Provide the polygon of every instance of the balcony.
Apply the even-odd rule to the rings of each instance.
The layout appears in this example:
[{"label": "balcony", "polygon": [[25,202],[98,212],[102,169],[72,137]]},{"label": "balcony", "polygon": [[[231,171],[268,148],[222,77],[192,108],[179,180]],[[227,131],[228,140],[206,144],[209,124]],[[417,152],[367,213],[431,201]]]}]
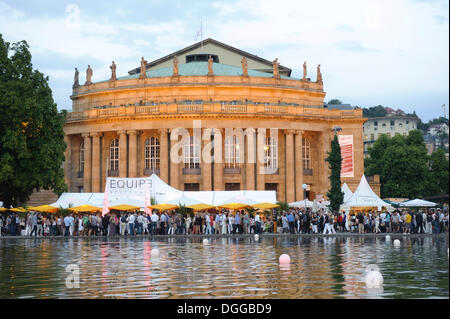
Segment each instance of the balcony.
[{"label": "balcony", "polygon": [[106,176],[111,177],[119,177],[119,170],[108,170],[107,174],[108,172],[108,175]]},{"label": "balcony", "polygon": [[152,168],[144,168],[143,173],[144,175],[149,176],[153,174],[160,175],[160,169],[158,168],[154,169]]},{"label": "balcony", "polygon": [[313,175],[313,169],[304,169],[303,172],[304,175],[311,176]]},{"label": "balcony", "polygon": [[201,175],[201,168],[183,168],[183,175]]},{"label": "balcony", "polygon": [[241,174],[241,168],[237,167],[234,168],[230,167],[225,167],[223,170],[223,174]]}]

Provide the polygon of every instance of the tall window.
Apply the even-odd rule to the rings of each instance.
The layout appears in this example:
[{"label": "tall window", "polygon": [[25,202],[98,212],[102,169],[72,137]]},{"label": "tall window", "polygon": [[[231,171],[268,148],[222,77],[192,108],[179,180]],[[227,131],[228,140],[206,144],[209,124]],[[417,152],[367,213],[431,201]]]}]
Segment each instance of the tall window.
[{"label": "tall window", "polygon": [[264,148],[264,163],[265,167],[273,169],[277,169],[278,167],[278,152],[277,139],[273,137],[266,137],[266,144]]},{"label": "tall window", "polygon": [[80,144],[79,155],[79,172],[83,172],[84,170],[84,141]]},{"label": "tall window", "polygon": [[145,168],[155,170],[160,168],[160,143],[158,138],[154,137],[151,137],[146,139],[145,144]]},{"label": "tall window", "polygon": [[119,169],[119,140],[117,139],[115,139],[110,142],[110,161],[109,170],[114,171],[118,171]]},{"label": "tall window", "polygon": [[227,136],[225,140],[225,167],[228,168],[238,168],[239,166],[240,153],[238,137],[235,135],[231,135],[233,136]]},{"label": "tall window", "polygon": [[310,143],[308,139],[304,138],[303,141],[303,152],[302,156],[303,160],[303,169],[311,170],[311,154]]},{"label": "tall window", "polygon": [[187,168],[200,168],[200,144],[199,139],[195,136],[190,136],[184,144],[183,147],[184,167]]}]

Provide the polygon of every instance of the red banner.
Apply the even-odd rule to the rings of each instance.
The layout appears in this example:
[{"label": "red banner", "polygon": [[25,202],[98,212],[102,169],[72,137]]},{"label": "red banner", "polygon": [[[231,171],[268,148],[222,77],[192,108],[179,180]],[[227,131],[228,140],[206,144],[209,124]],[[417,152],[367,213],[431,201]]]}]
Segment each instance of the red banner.
[{"label": "red banner", "polygon": [[339,135],[338,138],[341,150],[342,161],[341,168],[341,177],[346,177],[353,178],[354,176],[354,167],[353,144],[353,135]]}]

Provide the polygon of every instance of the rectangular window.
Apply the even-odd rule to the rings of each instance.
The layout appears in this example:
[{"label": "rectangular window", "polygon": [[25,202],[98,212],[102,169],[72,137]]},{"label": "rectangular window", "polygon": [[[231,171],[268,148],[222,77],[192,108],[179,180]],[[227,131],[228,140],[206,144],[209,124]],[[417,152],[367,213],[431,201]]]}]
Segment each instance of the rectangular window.
[{"label": "rectangular window", "polygon": [[375,136],[373,132],[370,136],[372,142],[373,141],[375,140]]},{"label": "rectangular window", "polygon": [[240,191],[240,183],[225,183],[225,191]]},{"label": "rectangular window", "polygon": [[200,184],[198,183],[185,183],[184,186],[184,190],[187,191],[198,191],[200,190],[199,187]]}]

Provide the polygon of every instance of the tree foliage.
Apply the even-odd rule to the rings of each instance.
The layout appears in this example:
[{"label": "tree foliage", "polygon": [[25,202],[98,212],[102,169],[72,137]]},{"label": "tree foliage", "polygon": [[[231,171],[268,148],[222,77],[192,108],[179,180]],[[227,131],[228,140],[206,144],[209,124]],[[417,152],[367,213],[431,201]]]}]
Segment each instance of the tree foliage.
[{"label": "tree foliage", "polygon": [[328,104],[342,104],[342,102],[338,99],[330,99],[332,100],[328,101]]},{"label": "tree foliage", "polygon": [[[432,155],[431,158],[435,160],[430,161],[421,131],[415,130],[409,133],[406,137],[398,135],[390,138],[385,135],[380,136],[373,146],[369,150],[370,157],[365,160],[365,171],[366,175],[380,175],[381,189],[381,197],[393,197],[422,198],[428,195],[435,195],[448,194],[448,159],[445,167],[445,153],[443,159],[441,153]],[[439,188],[435,185],[440,176],[445,176],[445,169],[447,174],[446,185],[442,180]]]},{"label": "tree foliage", "polygon": [[328,152],[328,157],[325,159],[328,163],[331,170],[331,174],[329,177],[331,185],[331,189],[327,192],[327,196],[330,201],[330,207],[334,212],[338,211],[340,206],[343,202],[344,195],[341,189],[341,166],[342,160],[341,151],[337,135],[335,134],[333,139],[331,143],[331,152]]},{"label": "tree foliage", "polygon": [[385,108],[381,105],[377,105],[379,106],[376,106],[368,108],[363,108],[363,116],[366,117],[370,118],[373,117],[382,117],[386,116],[387,112]]},{"label": "tree foliage", "polygon": [[431,179],[432,183],[430,183],[430,193],[439,195],[444,194],[449,194],[449,160],[446,158],[444,149],[439,148],[439,149],[432,153],[430,159],[430,169]]},{"label": "tree foliage", "polygon": [[53,189],[57,194],[66,190],[62,166],[65,148],[63,125],[65,121],[66,112],[59,113],[53,99],[47,77],[37,70],[33,70],[29,48],[28,44],[24,41],[12,44],[5,42],[0,33],[0,180],[0,199],[7,207],[27,200],[32,193],[34,189]]}]

